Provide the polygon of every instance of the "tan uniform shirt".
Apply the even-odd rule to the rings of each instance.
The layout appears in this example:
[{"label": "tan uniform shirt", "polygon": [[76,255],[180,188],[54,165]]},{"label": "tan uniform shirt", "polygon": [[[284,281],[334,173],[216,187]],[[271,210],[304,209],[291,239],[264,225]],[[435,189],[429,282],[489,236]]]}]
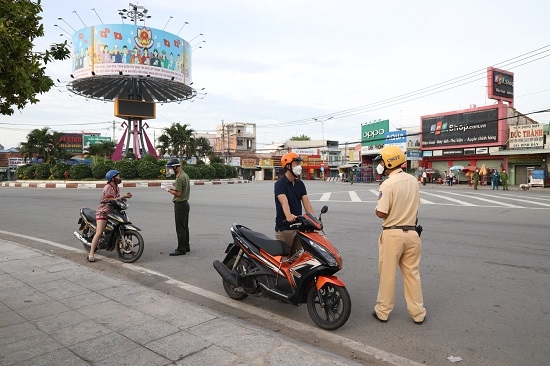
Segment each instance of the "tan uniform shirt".
[{"label": "tan uniform shirt", "polygon": [[381,183],[379,187],[379,194],[377,210],[388,215],[383,221],[382,227],[401,226],[415,226],[420,201],[420,193],[417,180],[413,176],[402,171],[402,169],[397,169],[390,174],[388,178]]}]

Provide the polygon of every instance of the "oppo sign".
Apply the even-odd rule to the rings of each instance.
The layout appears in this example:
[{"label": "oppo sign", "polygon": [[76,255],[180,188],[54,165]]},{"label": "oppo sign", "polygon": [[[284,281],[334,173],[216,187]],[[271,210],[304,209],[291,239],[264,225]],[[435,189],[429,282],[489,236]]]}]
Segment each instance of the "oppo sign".
[{"label": "oppo sign", "polygon": [[368,146],[379,145],[384,144],[385,140],[385,134],[389,129],[389,120],[382,121],[361,125],[361,142],[362,146]]}]

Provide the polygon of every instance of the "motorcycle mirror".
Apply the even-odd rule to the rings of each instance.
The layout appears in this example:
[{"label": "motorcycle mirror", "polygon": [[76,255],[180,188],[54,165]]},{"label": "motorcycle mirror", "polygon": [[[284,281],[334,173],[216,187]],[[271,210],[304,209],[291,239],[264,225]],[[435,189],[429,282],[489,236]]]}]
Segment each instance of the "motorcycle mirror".
[{"label": "motorcycle mirror", "polygon": [[322,207],[321,212],[323,214],[327,212],[328,210],[328,206],[326,205]]}]

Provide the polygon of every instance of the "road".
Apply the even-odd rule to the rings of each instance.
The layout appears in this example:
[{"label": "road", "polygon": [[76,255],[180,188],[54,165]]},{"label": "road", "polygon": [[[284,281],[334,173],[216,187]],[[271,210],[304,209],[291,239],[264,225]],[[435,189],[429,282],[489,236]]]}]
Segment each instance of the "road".
[{"label": "road", "polygon": [[[344,269],[337,274],[347,285],[354,306],[347,325],[334,332],[339,336],[421,363],[432,365],[448,364],[447,356],[461,356],[461,365],[546,365],[550,356],[550,292],[548,286],[550,275],[550,243],[547,224],[550,211],[550,196],[547,191],[494,191],[486,189],[475,191],[462,187],[422,186],[419,219],[424,228],[421,273],[428,320],[421,326],[415,325],[407,313],[400,279],[396,287],[396,306],[387,324],[380,324],[371,317],[378,286],[377,263],[377,243],[381,222],[374,214],[377,188],[375,184],[349,184],[334,182],[306,181],[308,192],[317,214],[325,203],[330,211],[322,217],[327,237],[338,247],[344,260]],[[191,194],[191,253],[181,257],[169,257],[168,253],[175,248],[175,233],[170,195],[158,188],[134,188],[128,213],[132,222],[142,229],[146,243],[144,255],[135,265],[159,273],[212,293],[224,295],[220,277],[212,266],[212,260],[220,258],[231,239],[229,228],[235,221],[273,237],[274,222],[273,182],[255,182],[250,184],[193,186]],[[78,209],[83,206],[95,208],[101,192],[97,189],[54,189],[0,188],[1,215],[0,238],[20,242],[30,242],[4,232],[19,233],[77,248],[82,248],[71,233],[77,228]],[[305,306],[297,307],[272,300],[248,298],[243,303],[313,327]],[[218,308],[276,329],[279,325],[259,319],[243,310],[229,309],[211,299],[180,293],[204,305]],[[298,338],[336,350],[341,346],[294,331],[285,330]],[[84,262],[85,254],[78,254],[73,260]],[[99,252],[107,257],[116,258],[116,253]]]}]

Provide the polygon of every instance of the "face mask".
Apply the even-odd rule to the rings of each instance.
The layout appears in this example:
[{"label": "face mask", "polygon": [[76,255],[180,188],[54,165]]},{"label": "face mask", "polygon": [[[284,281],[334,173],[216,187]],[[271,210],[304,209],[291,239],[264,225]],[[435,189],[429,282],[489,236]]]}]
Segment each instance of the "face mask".
[{"label": "face mask", "polygon": [[292,170],[292,171],[296,176],[300,176],[302,172],[302,168],[299,164],[298,166],[295,166]]},{"label": "face mask", "polygon": [[117,185],[121,183],[122,181],[122,179],[118,177],[116,177],[115,176],[114,181]]},{"label": "face mask", "polygon": [[175,173],[174,169],[170,168],[168,172],[170,176],[173,175],[175,175]]},{"label": "face mask", "polygon": [[378,164],[376,168],[377,173],[381,175],[384,174],[385,170],[385,166],[384,166],[380,164]]}]

